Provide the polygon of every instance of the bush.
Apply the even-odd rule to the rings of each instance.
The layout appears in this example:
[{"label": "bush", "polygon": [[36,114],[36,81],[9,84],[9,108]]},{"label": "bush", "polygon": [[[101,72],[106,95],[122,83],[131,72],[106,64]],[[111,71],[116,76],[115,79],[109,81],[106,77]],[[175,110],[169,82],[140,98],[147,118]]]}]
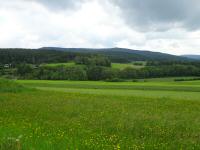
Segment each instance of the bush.
[{"label": "bush", "polygon": [[33,67],[31,65],[27,64],[20,64],[22,65],[18,65],[17,68],[17,75],[24,76],[26,76],[28,74],[33,73]]},{"label": "bush", "polygon": [[89,80],[93,80],[95,81],[100,80],[104,80],[109,79],[107,80],[111,79],[110,80],[114,78],[118,78],[118,71],[119,70],[106,67],[94,66],[89,66],[87,70],[87,75]]},{"label": "bush", "polygon": [[138,82],[138,80],[134,79],[133,78],[132,82]]},{"label": "bush", "polygon": [[93,57],[89,56],[91,57],[87,56],[77,56],[75,59],[75,63],[80,65],[80,64],[89,66],[90,65],[102,66],[109,67],[111,66],[111,61],[106,57],[99,55],[95,56],[91,56]]},{"label": "bush", "polygon": [[121,78],[126,79],[132,79],[137,78],[137,73],[136,69],[135,69],[131,67],[128,67],[126,68],[122,70],[121,69],[120,76]]},{"label": "bush", "polygon": [[67,67],[62,66],[54,68],[50,67],[40,67],[38,71],[32,76],[35,76],[33,77],[37,79],[50,80],[87,80],[87,78],[88,80],[86,71],[83,67],[79,66],[75,66]]},{"label": "bush", "polygon": [[87,70],[87,75],[89,80],[97,81],[98,80],[103,80],[104,79],[103,76],[103,67],[97,66],[89,66]]},{"label": "bush", "polygon": [[103,68],[102,74],[102,78],[105,79],[112,79],[119,78],[119,70],[118,69],[108,68]]},{"label": "bush", "polygon": [[66,67],[65,73],[68,80],[87,80],[87,74],[85,70],[81,67],[68,67],[67,69]]}]

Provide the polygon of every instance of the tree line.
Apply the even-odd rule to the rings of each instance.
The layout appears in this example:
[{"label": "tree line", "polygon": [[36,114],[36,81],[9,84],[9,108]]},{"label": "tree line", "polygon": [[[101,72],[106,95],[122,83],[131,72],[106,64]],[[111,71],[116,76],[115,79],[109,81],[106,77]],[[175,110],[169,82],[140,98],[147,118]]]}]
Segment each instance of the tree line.
[{"label": "tree line", "polygon": [[[119,81],[124,80],[149,78],[164,77],[190,76],[200,76],[200,62],[196,61],[148,61],[145,67],[138,69],[131,67],[127,67],[123,69],[114,69],[111,67],[113,61],[108,58],[107,56],[99,54],[65,52],[59,51],[46,50],[8,49],[0,49],[0,76],[13,76],[14,78],[31,79],[59,80],[98,80]],[[77,65],[71,66],[60,66],[54,67],[44,66],[40,64],[47,63],[63,63],[70,62],[72,61]],[[135,65],[141,65],[138,61]]]},{"label": "tree line", "polygon": [[96,57],[100,54],[79,53],[80,52],[67,52],[52,50],[48,50],[30,49],[0,49],[0,65],[7,64],[11,64],[14,68],[15,66],[15,65],[24,63],[31,64],[53,63],[64,63],[68,62],[73,61],[78,57],[88,57],[93,58],[91,57]]},{"label": "tree line", "polygon": [[17,77],[24,79],[32,79],[53,80],[96,80],[94,81],[101,80],[113,81],[117,80],[121,81],[122,80],[128,80],[149,78],[166,77],[175,77],[196,76],[200,76],[200,68],[195,66],[189,65],[182,65],[178,64],[178,65],[153,66],[149,66],[139,69],[134,68],[130,67],[127,67],[123,69],[115,69],[111,67],[102,66],[94,65],[85,65],[63,66],[52,67],[48,66],[40,66],[36,68],[32,65],[28,64],[20,64],[22,65],[18,65],[14,73]]}]

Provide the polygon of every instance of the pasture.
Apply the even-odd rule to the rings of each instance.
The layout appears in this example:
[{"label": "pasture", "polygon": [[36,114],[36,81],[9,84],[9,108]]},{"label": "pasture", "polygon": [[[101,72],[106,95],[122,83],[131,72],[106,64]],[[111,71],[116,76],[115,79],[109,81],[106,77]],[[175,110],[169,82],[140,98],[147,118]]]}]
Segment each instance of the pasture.
[{"label": "pasture", "polygon": [[[145,66],[145,62],[137,62],[142,64],[140,65],[134,64],[134,62],[130,63],[112,63],[111,67],[115,69],[120,69],[120,70],[124,69],[128,67],[135,68],[139,69],[144,67]],[[66,67],[79,66],[73,62],[69,62],[67,63],[53,63],[43,64],[40,66],[55,67],[64,66]],[[78,65],[81,66],[85,66],[83,65]],[[137,63],[136,61],[135,63]]]},{"label": "pasture", "polygon": [[70,62],[66,63],[53,63],[43,64],[40,66],[54,67],[64,66],[67,67],[75,66],[76,64],[73,62]]},{"label": "pasture", "polygon": [[[200,149],[200,99],[200,81],[175,82],[171,80],[170,81],[150,80],[147,82],[107,82],[81,81],[57,81],[19,80],[12,83],[8,83],[10,89],[14,89],[19,87],[23,90],[0,90],[0,149],[15,149],[19,150],[24,149],[55,150],[94,149],[112,149],[116,150],[139,149]],[[5,88],[5,84],[1,81],[0,88]]]},{"label": "pasture", "polygon": [[142,64],[138,65],[139,64],[134,64],[134,62],[131,63],[112,63],[112,68],[119,69],[123,70],[124,69],[128,67],[133,68],[139,69],[144,67],[145,66],[145,62],[137,62]]}]

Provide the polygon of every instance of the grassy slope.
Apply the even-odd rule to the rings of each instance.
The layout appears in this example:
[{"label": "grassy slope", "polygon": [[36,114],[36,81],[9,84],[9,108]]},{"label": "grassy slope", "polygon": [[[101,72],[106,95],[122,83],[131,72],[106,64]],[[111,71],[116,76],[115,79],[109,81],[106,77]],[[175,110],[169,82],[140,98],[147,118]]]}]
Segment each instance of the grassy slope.
[{"label": "grassy slope", "polygon": [[180,82],[176,82],[170,81],[172,82],[165,81],[167,82],[162,81],[162,82],[157,81],[143,82],[119,82],[121,83],[115,82],[107,82],[99,81],[101,82],[91,81],[54,81],[36,80],[22,80],[17,82],[33,87],[45,87],[50,88],[48,87],[59,88],[64,88],[83,89],[106,89],[133,90],[146,90],[153,91],[151,90],[160,91],[191,91],[200,92],[200,81]]},{"label": "grassy slope", "polygon": [[[34,148],[39,149],[100,149],[169,149],[190,149],[194,148],[199,149],[200,147],[199,135],[200,131],[200,100],[199,102],[200,93],[195,91],[200,88],[200,81],[186,82],[158,82],[136,83],[127,82],[121,83],[91,82],[48,81],[17,81],[31,87],[37,87],[45,91],[34,91],[15,93],[0,93],[0,142],[4,143],[4,147],[11,143],[15,146],[19,146],[28,149]],[[8,140],[7,137],[12,137],[19,138],[19,142]],[[135,90],[136,85],[145,88],[141,90]],[[164,90],[159,90],[160,87],[168,87]],[[180,88],[184,88],[186,92],[181,92]]]},{"label": "grassy slope", "polygon": [[[119,63],[112,63],[112,68],[119,69],[123,69],[127,67],[137,68],[141,68],[145,66],[140,65],[142,66],[138,65],[134,65],[133,63],[123,63],[125,64]],[[73,62],[69,62],[71,63],[57,63],[43,64],[42,66],[54,67],[63,66],[69,67],[70,66],[75,66],[77,65]],[[79,66],[81,66],[80,64]]]},{"label": "grassy slope", "polygon": [[68,62],[70,63],[52,63],[46,64],[42,64],[42,66],[55,67],[62,66],[71,67],[69,66],[73,66],[77,65],[73,62]]},{"label": "grassy slope", "polygon": [[0,79],[0,92],[19,92],[31,90],[32,89],[27,88],[20,84],[16,83],[16,82],[3,79]]},{"label": "grassy slope", "polygon": [[132,63],[124,63],[126,64],[118,63],[112,63],[112,68],[120,69],[124,69],[128,67],[136,68],[140,69],[138,68],[142,68],[145,66],[141,65],[135,65]]}]

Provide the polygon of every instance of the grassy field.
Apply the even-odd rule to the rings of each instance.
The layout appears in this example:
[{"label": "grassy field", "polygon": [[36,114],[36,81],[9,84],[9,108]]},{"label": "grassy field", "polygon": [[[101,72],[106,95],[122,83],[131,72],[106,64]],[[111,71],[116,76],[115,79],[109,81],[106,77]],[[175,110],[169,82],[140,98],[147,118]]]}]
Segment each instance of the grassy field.
[{"label": "grassy field", "polygon": [[[123,69],[129,67],[136,68],[140,69],[138,68],[141,68],[145,66],[144,61],[143,63],[144,65],[134,65],[134,63],[123,63],[125,64],[119,63],[112,63],[112,68],[119,69]],[[46,64],[42,64],[42,66],[54,67],[63,66],[70,67],[71,66],[75,66],[77,65],[73,62],[68,62],[70,63],[58,63]]]},{"label": "grassy field", "polygon": [[52,63],[46,64],[42,64],[42,66],[55,67],[64,66],[68,67],[77,65],[73,62],[69,62],[67,63]]},{"label": "grassy field", "polygon": [[146,65],[145,64],[143,65],[136,65],[133,63],[123,63],[125,64],[121,63],[112,63],[112,68],[120,69],[124,69],[128,67],[135,68],[139,68],[137,69],[142,68]]},{"label": "grassy field", "polygon": [[200,149],[200,85],[200,81],[176,82],[165,79],[167,81],[153,80],[149,80],[149,82],[121,82],[117,83],[107,82],[101,82],[56,81],[42,81],[20,80],[15,83],[4,81],[0,82],[0,89],[5,89],[6,85],[11,89],[22,88],[22,90],[0,90],[0,150],[15,149],[19,150],[23,149],[48,150],[73,150],[78,149],[82,150],[95,149],[117,149],[115,150],[140,149]]}]

